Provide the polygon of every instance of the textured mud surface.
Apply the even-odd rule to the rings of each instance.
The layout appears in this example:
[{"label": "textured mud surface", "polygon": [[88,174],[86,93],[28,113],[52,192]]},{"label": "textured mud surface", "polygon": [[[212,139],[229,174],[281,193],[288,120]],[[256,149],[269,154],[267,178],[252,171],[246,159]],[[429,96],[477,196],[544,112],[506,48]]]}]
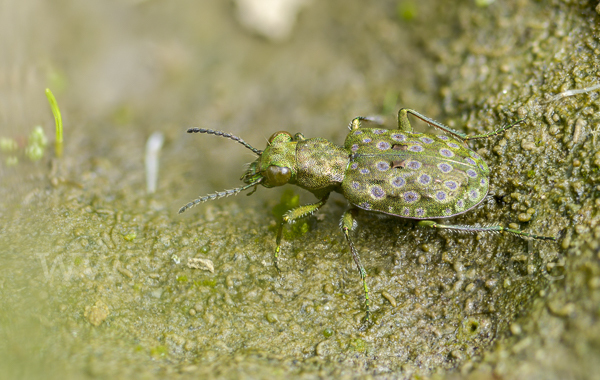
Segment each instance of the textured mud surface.
[{"label": "textured mud surface", "polygon": [[[339,1],[310,3],[303,10],[289,40],[271,43],[239,26],[232,6],[221,1],[84,3],[64,1],[51,7],[47,2],[3,0],[0,15],[0,76],[0,137],[9,137],[23,145],[34,126],[40,124],[53,142],[53,121],[42,91],[51,86],[65,118],[65,156],[54,160],[50,146],[41,160],[33,164],[21,153],[0,153],[0,375],[9,378],[147,377],[202,378],[344,377],[405,378],[593,378],[600,369],[600,140],[600,91],[552,98],[562,92],[600,84],[600,17],[591,3],[582,1],[510,1],[477,8],[472,1],[455,2],[451,9],[434,2],[377,1],[368,6]],[[253,159],[241,145],[211,136],[186,135],[185,128],[195,126],[226,130],[262,149],[266,138],[279,129],[323,137],[342,145],[350,119],[359,115],[383,114],[394,129],[396,111],[405,105],[463,132],[477,135],[527,115],[526,122],[496,138],[469,144],[490,166],[490,194],[476,210],[447,220],[458,225],[514,224],[525,232],[560,236],[559,242],[531,242],[507,235],[464,235],[418,228],[415,222],[360,213],[354,240],[368,274],[374,324],[363,325],[364,301],[360,279],[337,223],[347,204],[342,197],[333,197],[319,213],[286,231],[279,274],[273,265],[277,216],[292,197],[282,189],[260,189],[254,194],[204,204],[177,216],[177,208],[199,195],[238,186],[243,164]],[[165,134],[157,193],[145,193],[144,145],[155,130]],[[215,271],[187,267],[191,258],[211,260]],[[310,194],[297,190],[301,204],[315,201]],[[418,131],[433,131],[414,121]]]}]

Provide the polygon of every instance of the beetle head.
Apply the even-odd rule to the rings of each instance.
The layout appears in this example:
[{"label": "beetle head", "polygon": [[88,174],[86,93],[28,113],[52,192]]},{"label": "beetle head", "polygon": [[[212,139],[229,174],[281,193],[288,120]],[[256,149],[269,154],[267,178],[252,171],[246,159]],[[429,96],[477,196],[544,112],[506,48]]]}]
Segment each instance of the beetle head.
[{"label": "beetle head", "polygon": [[241,178],[244,183],[249,184],[254,182],[260,178],[262,178],[261,184],[268,188],[279,186],[289,183],[295,183],[295,154],[296,142],[288,132],[281,131],[275,133],[269,138],[267,146],[255,161],[251,163],[247,171]]},{"label": "beetle head", "polygon": [[254,186],[254,190],[247,195],[253,194],[259,184],[269,188],[295,182],[295,148],[297,140],[291,136],[288,132],[276,132],[269,138],[267,148],[263,151],[259,150],[253,147],[240,138],[225,132],[199,128],[191,128],[186,132],[191,133],[200,133],[211,134],[233,140],[241,144],[258,155],[258,158],[250,164],[246,172],[240,179],[247,185],[241,187],[214,193],[197,199],[180,208],[179,213],[181,213],[197,204],[237,194]]}]

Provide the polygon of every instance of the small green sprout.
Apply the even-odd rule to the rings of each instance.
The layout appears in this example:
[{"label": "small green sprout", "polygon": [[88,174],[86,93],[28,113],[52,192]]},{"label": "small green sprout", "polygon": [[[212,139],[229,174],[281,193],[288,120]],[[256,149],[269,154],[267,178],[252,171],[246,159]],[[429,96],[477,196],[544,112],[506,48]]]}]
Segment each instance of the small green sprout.
[{"label": "small green sprout", "polygon": [[58,105],[54,96],[48,87],[45,92],[47,97],[50,104],[51,109],[55,119],[56,129],[55,154],[58,158],[62,157],[63,147],[63,132],[62,119]]}]

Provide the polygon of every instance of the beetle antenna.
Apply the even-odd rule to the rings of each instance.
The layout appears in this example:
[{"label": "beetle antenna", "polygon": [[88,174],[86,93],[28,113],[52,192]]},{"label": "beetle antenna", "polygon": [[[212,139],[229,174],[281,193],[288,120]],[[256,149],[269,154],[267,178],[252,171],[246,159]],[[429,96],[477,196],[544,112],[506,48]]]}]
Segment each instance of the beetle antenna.
[{"label": "beetle antenna", "polygon": [[184,212],[188,209],[200,203],[201,203],[226,197],[233,195],[237,195],[237,194],[254,186],[257,186],[264,179],[261,177],[256,181],[242,187],[226,190],[221,192],[217,192],[198,198],[191,202],[180,208],[178,212],[180,214]]},{"label": "beetle antenna", "polygon": [[252,151],[259,156],[262,154],[262,150],[257,149],[253,147],[242,139],[238,137],[226,132],[208,129],[200,128],[189,128],[186,133],[201,133],[210,134],[231,139],[241,144]]}]

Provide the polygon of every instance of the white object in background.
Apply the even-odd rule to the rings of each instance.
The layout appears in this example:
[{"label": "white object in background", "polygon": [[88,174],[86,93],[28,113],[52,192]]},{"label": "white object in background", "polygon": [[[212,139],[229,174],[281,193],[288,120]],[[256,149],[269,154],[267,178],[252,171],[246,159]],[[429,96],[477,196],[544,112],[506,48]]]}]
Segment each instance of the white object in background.
[{"label": "white object in background", "polygon": [[164,141],[164,137],[162,133],[158,132],[154,132],[148,139],[146,144],[145,159],[146,181],[147,187],[147,191],[150,195],[156,191],[158,177],[159,163],[159,154]]},{"label": "white object in background", "polygon": [[238,18],[241,24],[253,31],[263,36],[272,40],[279,41],[286,39],[290,34],[296,19],[296,17],[301,8],[307,5],[312,0],[236,0]]}]

